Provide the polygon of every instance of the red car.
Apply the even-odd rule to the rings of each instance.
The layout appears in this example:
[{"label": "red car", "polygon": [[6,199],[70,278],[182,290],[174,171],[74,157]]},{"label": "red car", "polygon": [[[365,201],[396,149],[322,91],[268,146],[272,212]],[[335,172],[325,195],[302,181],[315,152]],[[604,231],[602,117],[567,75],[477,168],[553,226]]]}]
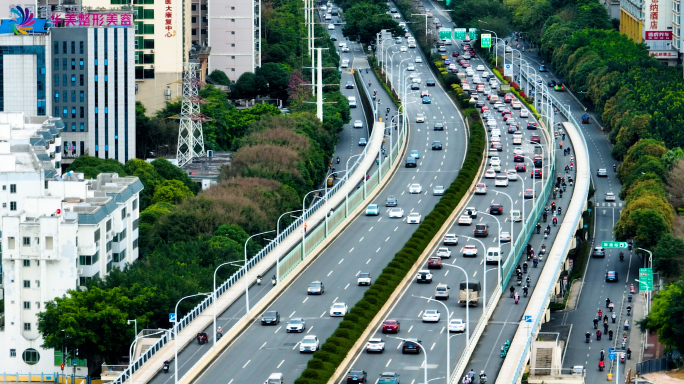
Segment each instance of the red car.
[{"label": "red car", "polygon": [[398,333],[400,329],[400,322],[396,320],[394,320],[388,319],[383,322],[382,327],[382,332],[385,333]]},{"label": "red car", "polygon": [[534,169],[531,173],[531,177],[537,179],[541,179],[542,177],[542,169]]},{"label": "red car", "polygon": [[452,55],[452,57],[458,57],[459,55],[459,53],[457,52],[453,52]]},{"label": "red car", "polygon": [[524,164],[516,164],[515,166],[515,170],[518,172],[525,172],[526,170],[526,165]]},{"label": "red car", "polygon": [[443,265],[442,266],[442,261],[440,257],[430,257],[428,261],[428,269],[442,269]]},{"label": "red car", "polygon": [[484,106],[481,108],[481,112],[488,111],[489,111],[489,107],[488,106]]},{"label": "red car", "polygon": [[538,135],[532,135],[530,139],[531,141],[531,143],[535,143],[539,144],[540,142],[540,136]]}]

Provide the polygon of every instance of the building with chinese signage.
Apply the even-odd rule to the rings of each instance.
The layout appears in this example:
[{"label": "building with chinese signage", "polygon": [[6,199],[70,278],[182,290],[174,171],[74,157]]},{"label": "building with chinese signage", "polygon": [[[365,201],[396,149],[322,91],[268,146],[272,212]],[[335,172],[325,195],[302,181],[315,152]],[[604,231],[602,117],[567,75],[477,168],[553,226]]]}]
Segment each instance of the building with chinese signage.
[{"label": "building with chinese signage", "polygon": [[682,51],[680,27],[679,0],[621,0],[620,15],[620,31],[636,42],[647,44],[650,55],[671,65],[676,64]]}]

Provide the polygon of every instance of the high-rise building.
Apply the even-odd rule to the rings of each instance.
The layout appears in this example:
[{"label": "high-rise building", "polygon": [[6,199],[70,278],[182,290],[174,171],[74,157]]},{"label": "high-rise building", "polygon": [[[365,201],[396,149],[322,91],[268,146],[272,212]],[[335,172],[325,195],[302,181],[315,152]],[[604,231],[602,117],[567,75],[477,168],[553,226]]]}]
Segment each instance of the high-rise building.
[{"label": "high-rise building", "polygon": [[646,44],[650,55],[670,65],[676,64],[682,51],[680,24],[680,0],[665,1],[655,0],[620,0],[620,31],[636,42]]},{"label": "high-rise building", "polygon": [[208,22],[208,45],[211,49],[208,61],[208,71],[218,70],[224,71],[231,81],[236,81],[244,72],[254,72],[261,64],[260,32],[261,26],[261,0],[199,0],[207,1],[209,13]]},{"label": "high-rise building", "polygon": [[[138,236],[139,194],[143,186],[137,177],[119,177],[115,174],[100,174],[96,180],[84,180],[83,175],[73,174],[62,175],[59,166],[61,120],[52,118],[41,124],[26,123],[22,114],[0,114],[0,195],[5,196],[0,211],[0,225],[2,247],[0,285],[4,294],[4,307],[0,308],[4,322],[0,332],[0,371],[36,374],[58,372],[62,353],[42,348],[43,340],[37,325],[37,314],[43,310],[46,303],[84,285],[88,279],[105,276],[114,268],[122,268],[138,258]],[[87,373],[87,368],[78,368],[77,374]]]},{"label": "high-rise building", "polygon": [[48,80],[50,73],[50,69],[46,64],[50,57],[50,47],[47,43],[49,38],[44,34],[28,35],[0,34],[0,111],[22,112],[29,116],[47,116],[50,105],[47,95],[51,93],[51,86]]}]

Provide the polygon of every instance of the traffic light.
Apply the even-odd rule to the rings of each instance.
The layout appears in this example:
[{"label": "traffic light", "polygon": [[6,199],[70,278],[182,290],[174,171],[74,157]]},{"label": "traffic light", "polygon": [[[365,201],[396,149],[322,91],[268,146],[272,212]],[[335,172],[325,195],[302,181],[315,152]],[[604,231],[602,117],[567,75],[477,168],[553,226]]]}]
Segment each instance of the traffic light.
[{"label": "traffic light", "polygon": [[64,363],[63,362],[60,367],[63,372],[65,367]]}]

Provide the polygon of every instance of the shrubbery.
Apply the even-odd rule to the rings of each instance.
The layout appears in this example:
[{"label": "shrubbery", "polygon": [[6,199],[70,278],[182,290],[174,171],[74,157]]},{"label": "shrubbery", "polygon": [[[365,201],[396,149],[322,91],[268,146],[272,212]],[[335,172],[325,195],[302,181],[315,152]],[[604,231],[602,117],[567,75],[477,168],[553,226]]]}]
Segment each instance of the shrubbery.
[{"label": "shrubbery", "polygon": [[467,156],[457,177],[431,212],[425,219],[400,251],[396,253],[393,259],[366,292],[363,298],[352,307],[337,329],[308,363],[301,377],[296,380],[294,384],[311,384],[325,382],[330,379],[356,342],[419,258],[455,208],[466,194],[470,185],[478,174],[485,148],[485,131],[476,109],[466,110],[464,114],[470,118],[469,143]]}]

